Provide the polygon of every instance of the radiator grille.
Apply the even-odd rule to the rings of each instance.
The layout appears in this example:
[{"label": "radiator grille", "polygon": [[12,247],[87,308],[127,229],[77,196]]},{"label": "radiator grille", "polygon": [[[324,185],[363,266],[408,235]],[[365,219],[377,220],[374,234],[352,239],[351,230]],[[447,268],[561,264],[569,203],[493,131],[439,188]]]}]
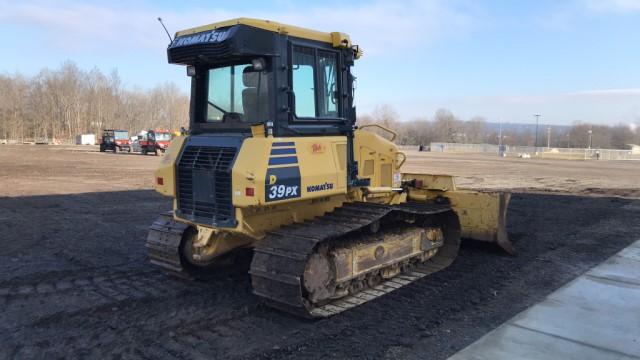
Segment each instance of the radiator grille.
[{"label": "radiator grille", "polygon": [[231,227],[235,225],[234,209],[232,203],[232,185],[231,172],[233,163],[237,150],[233,147],[187,146],[180,159],[177,170],[178,186],[177,203],[180,216],[201,223],[224,227]]}]

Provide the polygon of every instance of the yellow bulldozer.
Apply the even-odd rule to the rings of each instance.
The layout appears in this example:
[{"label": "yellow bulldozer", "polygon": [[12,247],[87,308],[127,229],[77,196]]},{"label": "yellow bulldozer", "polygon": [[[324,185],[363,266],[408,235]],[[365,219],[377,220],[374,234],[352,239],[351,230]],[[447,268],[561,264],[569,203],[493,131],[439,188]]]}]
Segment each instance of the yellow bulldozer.
[{"label": "yellow bulldozer", "polygon": [[[190,127],[187,135],[174,138],[155,175],[156,191],[173,198],[173,211],[161,215],[150,228],[146,244],[152,263],[177,276],[190,277],[209,271],[235,251],[249,248],[254,252],[249,271],[254,293],[272,307],[306,317],[328,317],[372,300],[451,264],[457,255],[461,237],[494,242],[513,253],[505,228],[508,194],[457,190],[452,176],[401,173],[406,156],[394,143],[395,131],[378,125],[356,126],[352,67],[363,51],[341,32],[326,33],[269,21],[240,18],[177,32],[167,49],[169,63],[184,65],[191,80]],[[374,127],[390,136],[383,136],[369,130]]]}]

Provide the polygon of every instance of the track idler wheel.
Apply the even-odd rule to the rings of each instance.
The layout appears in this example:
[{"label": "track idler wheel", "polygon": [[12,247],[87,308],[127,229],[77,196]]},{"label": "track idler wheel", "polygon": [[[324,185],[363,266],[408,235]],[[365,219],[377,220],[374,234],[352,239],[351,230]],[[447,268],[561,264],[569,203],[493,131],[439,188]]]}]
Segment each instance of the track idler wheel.
[{"label": "track idler wheel", "polygon": [[335,286],[331,284],[335,282],[335,273],[333,270],[331,262],[327,257],[327,254],[316,253],[311,255],[306,265],[303,279],[304,289],[308,292],[310,301],[314,303],[334,297],[335,292]]}]

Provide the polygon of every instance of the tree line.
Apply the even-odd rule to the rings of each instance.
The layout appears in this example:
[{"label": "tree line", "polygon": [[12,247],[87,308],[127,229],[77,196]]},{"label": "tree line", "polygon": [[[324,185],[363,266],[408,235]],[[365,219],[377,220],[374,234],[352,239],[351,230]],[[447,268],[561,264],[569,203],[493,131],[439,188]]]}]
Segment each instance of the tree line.
[{"label": "tree line", "polygon": [[[107,128],[128,130],[132,136],[143,129],[162,128],[177,129],[188,124],[189,108],[189,98],[174,83],[165,83],[148,90],[126,89],[116,70],[106,75],[97,69],[84,71],[72,62],[66,62],[57,70],[44,69],[31,78],[20,75],[0,75],[0,139],[23,141],[43,141],[71,142],[76,135],[88,133],[100,134],[101,130]],[[506,127],[501,131],[481,117],[474,117],[465,121],[446,109],[440,109],[430,118],[425,117],[403,122],[391,105],[378,106],[372,113],[358,117],[358,125],[375,123],[394,129],[398,134],[397,142],[402,145],[426,145],[433,142],[481,143],[530,146],[535,146],[535,129],[530,126]],[[547,145],[547,135],[551,147],[603,148],[624,149],[627,144],[640,144],[640,126],[633,128],[624,124],[611,126],[576,123],[571,126],[555,127],[548,133],[546,125],[541,125],[538,132],[538,146],[543,147]]]},{"label": "tree line", "polygon": [[[432,142],[504,144],[522,146],[535,146],[536,137],[535,128],[532,124],[503,127],[502,131],[494,124],[489,124],[483,117],[474,117],[465,121],[455,115],[447,109],[439,109],[432,118],[421,118],[408,121],[398,121],[399,117],[396,111],[390,105],[378,106],[372,113],[358,117],[358,125],[373,124],[379,124],[395,130],[398,134],[396,142],[402,145],[428,145]],[[620,124],[609,126],[576,122],[569,126],[549,126],[540,124],[538,131],[537,147],[546,147],[548,142],[551,147],[595,148],[624,149],[630,144],[640,144],[640,120],[634,127],[627,124]],[[383,130],[378,133],[384,134]]]},{"label": "tree line", "polygon": [[89,133],[100,134],[104,128],[129,130],[130,135],[136,134],[141,130],[159,127],[173,129],[188,125],[189,99],[174,83],[166,83],[147,90],[126,90],[116,70],[106,75],[97,69],[85,71],[72,62],[66,62],[57,70],[44,69],[31,78],[20,75],[0,75],[0,138],[21,141],[45,141],[68,142],[73,140],[76,135]]}]

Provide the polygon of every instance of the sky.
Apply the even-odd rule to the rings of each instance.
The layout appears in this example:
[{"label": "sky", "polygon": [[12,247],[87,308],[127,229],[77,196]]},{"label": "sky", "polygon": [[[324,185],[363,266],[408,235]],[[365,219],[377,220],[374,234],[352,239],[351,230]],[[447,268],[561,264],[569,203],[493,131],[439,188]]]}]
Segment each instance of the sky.
[{"label": "sky", "polygon": [[356,103],[359,114],[370,113],[379,105],[391,105],[403,120],[432,117],[437,109],[446,108],[465,120],[478,115],[495,122],[532,123],[534,114],[541,114],[541,123],[568,124],[578,121],[602,124],[640,123],[640,0],[495,0],[455,0],[289,1],[91,1],[69,0],[47,1],[0,1],[0,31],[3,41],[0,59],[0,73],[33,76],[44,68],[57,68],[68,59],[87,70],[96,67],[106,73],[117,69],[127,88],[149,88],[169,80],[188,92],[189,80],[183,67],[167,64],[166,49],[169,40],[156,19],[162,17],[170,32],[241,16],[272,20],[319,30],[346,32],[364,51],[364,56],[356,62],[354,72],[357,77]]}]

